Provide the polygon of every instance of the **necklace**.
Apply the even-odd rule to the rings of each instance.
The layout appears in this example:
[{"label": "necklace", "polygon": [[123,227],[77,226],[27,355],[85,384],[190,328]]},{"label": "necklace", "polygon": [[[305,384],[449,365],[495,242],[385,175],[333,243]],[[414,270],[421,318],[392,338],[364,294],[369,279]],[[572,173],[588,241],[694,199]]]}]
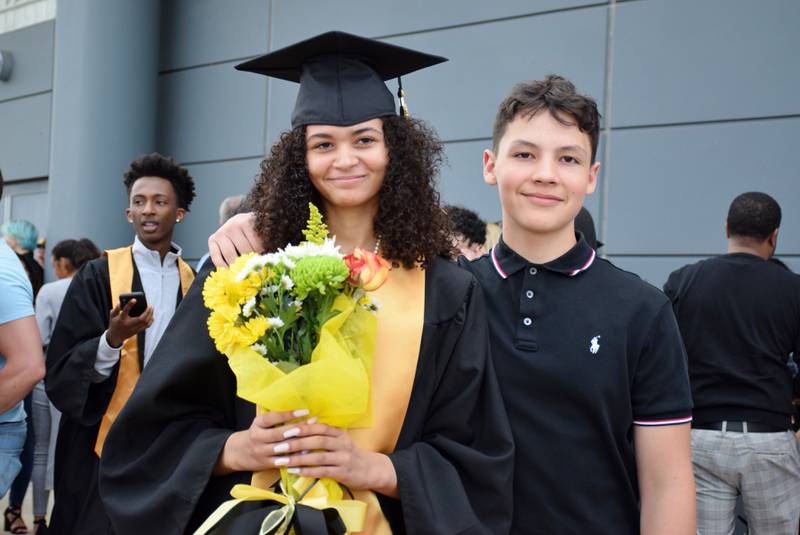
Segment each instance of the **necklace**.
[{"label": "necklace", "polygon": [[378,254],[380,249],[381,239],[379,236],[376,240],[375,245],[373,249],[373,254],[377,255]]}]

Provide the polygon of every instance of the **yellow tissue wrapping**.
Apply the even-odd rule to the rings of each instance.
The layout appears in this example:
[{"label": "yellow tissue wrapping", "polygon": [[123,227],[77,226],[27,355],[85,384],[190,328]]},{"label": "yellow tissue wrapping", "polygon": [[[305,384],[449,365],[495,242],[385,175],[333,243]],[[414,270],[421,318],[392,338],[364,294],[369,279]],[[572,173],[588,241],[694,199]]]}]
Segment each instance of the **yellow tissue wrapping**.
[{"label": "yellow tissue wrapping", "polygon": [[312,353],[311,362],[285,374],[252,348],[240,346],[231,350],[228,356],[230,366],[237,378],[237,395],[268,411],[287,411],[305,408],[322,423],[342,428],[367,427],[371,424],[370,381],[377,329],[377,320],[374,314],[357,305],[351,297],[341,294],[334,300],[333,309],[340,312],[322,326],[319,342]]}]

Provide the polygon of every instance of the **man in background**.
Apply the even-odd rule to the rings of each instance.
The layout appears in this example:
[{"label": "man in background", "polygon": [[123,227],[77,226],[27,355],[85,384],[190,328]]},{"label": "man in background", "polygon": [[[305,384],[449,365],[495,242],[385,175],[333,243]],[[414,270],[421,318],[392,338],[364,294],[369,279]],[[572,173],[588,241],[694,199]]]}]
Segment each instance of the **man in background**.
[{"label": "man in background", "polygon": [[689,374],[694,404],[694,419],[692,425],[692,458],[697,490],[698,531],[707,535],[733,533],[735,501],[741,494],[750,534],[797,535],[800,516],[800,453],[797,440],[791,430],[793,381],[787,361],[791,353],[800,354],[800,277],[770,261],[776,248],[782,213],[778,203],[766,193],[750,192],[737,196],[730,206],[726,222],[727,254],[685,266],[671,274],[663,290],[672,302],[688,355]]}]

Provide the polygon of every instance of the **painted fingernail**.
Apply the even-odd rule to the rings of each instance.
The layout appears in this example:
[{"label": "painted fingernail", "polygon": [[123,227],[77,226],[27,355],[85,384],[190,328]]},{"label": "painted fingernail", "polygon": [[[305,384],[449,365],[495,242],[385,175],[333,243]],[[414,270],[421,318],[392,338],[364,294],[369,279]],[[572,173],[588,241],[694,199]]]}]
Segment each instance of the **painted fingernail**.
[{"label": "painted fingernail", "polygon": [[310,413],[308,409],[298,409],[300,410],[296,410],[292,413],[295,418],[298,418],[306,416]]},{"label": "painted fingernail", "polygon": [[300,428],[295,427],[286,431],[283,433],[283,437],[288,439],[296,436],[300,434]]},{"label": "painted fingernail", "polygon": [[287,465],[290,461],[291,460],[287,457],[280,457],[275,459],[274,464],[276,466],[280,466]]},{"label": "painted fingernail", "polygon": [[299,474],[301,473],[301,469],[296,467],[292,467],[287,469],[287,472],[291,474]]},{"label": "painted fingernail", "polygon": [[308,419],[306,423],[310,425],[316,424],[318,420],[317,417],[313,417],[309,419]]},{"label": "painted fingernail", "polygon": [[290,447],[288,443],[282,443],[275,446],[274,447],[274,453],[283,453],[288,452]]}]

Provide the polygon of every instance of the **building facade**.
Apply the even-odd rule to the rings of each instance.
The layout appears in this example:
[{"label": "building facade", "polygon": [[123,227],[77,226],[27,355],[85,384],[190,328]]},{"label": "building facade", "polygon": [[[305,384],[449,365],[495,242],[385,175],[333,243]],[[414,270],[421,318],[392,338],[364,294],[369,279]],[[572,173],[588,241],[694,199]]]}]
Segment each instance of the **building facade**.
[{"label": "building facade", "polygon": [[730,200],[743,191],[762,190],[776,197],[785,211],[777,253],[794,271],[800,271],[800,174],[792,145],[800,136],[800,71],[796,51],[800,49],[800,3],[795,0],[512,0],[490,3],[473,0],[406,1],[224,0],[0,0],[0,48],[13,58],[10,78],[0,82],[0,165],[7,182],[0,218],[24,217],[36,222],[51,245],[62,238],[88,236],[105,248],[131,241],[131,232],[123,213],[126,202],[121,176],[129,161],[141,153],[157,150],[184,163],[196,179],[198,197],[176,237],[190,259],[200,257],[217,222],[217,206],[223,197],[248,191],[265,152],[288,126],[297,86],[232,69],[236,63],[327,30],[339,29],[446,56],[450,62],[403,78],[411,113],[428,121],[444,140],[448,160],[439,182],[443,200],[473,208],[489,221],[501,218],[496,191],[482,182],[481,153],[491,145],[491,128],[497,106],[515,82],[561,73],[597,100],[604,118],[598,159],[604,164],[597,192],[585,202],[595,218],[608,258],[659,286],[673,268],[725,250],[724,221]]}]

